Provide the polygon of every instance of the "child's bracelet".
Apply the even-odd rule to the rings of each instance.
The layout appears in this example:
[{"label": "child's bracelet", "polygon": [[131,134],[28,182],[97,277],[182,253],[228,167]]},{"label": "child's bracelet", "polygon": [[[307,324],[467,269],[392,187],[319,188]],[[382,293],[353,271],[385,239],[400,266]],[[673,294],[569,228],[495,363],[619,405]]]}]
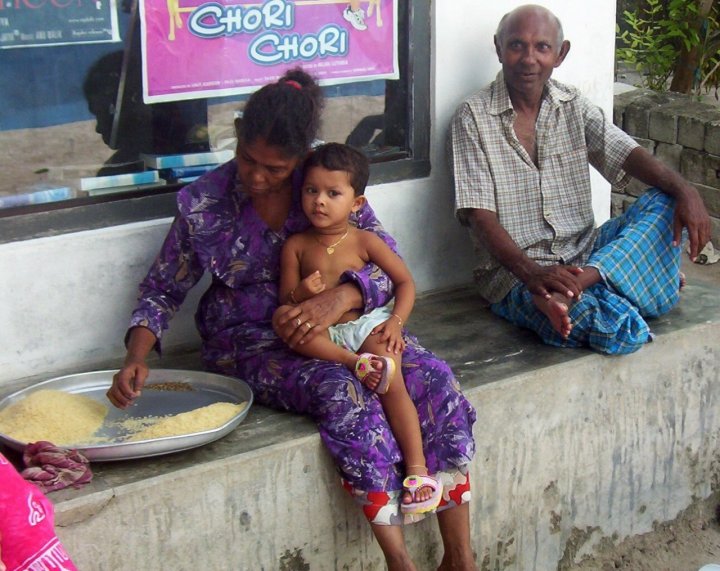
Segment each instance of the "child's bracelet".
[{"label": "child's bracelet", "polygon": [[391,316],[394,316],[399,322],[400,327],[404,326],[403,325],[403,321],[401,317],[395,313],[391,313]]},{"label": "child's bracelet", "polygon": [[289,294],[289,296],[288,296],[291,302],[297,305],[298,303],[298,302],[295,297],[295,288],[293,288]]}]

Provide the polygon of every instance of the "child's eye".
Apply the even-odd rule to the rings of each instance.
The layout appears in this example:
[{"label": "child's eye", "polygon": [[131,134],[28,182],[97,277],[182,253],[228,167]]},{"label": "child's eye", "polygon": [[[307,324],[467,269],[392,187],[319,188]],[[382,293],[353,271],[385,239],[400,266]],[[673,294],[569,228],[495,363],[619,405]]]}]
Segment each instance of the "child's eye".
[{"label": "child's eye", "polygon": [[314,194],[316,193],[316,189],[312,187],[306,187],[303,191],[307,194]]},{"label": "child's eye", "polygon": [[332,190],[328,192],[331,197],[335,197],[340,195],[341,194],[337,191]]}]

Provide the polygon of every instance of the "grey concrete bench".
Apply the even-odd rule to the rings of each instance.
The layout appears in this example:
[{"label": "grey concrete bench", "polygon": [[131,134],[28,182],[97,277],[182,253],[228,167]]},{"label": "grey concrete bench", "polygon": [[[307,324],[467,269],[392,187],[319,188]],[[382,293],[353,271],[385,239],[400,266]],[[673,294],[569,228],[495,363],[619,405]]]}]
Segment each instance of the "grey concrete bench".
[{"label": "grey concrete bench", "polygon": [[[419,300],[409,326],[423,344],[448,361],[479,415],[475,430],[477,453],[472,469],[473,500],[471,506],[474,547],[483,569],[563,569],[603,539],[648,531],[654,521],[670,520],[696,497],[707,497],[720,476],[720,372],[720,303],[715,286],[690,283],[679,307],[652,325],[659,338],[634,355],[608,358],[583,350],[563,350],[544,346],[529,332],[517,330],[483,308],[471,287],[427,295]],[[305,418],[254,406],[244,423],[224,439],[198,449],[162,457],[93,465],[95,480],[84,488],[53,493],[60,537],[83,570],[226,569],[272,570],[383,569],[382,555],[356,505],[339,487],[339,481],[313,424]],[[408,542],[420,569],[436,568],[441,556],[439,535],[432,517],[407,530]],[[198,355],[191,354],[164,357],[156,366],[167,368],[198,368]]]}]

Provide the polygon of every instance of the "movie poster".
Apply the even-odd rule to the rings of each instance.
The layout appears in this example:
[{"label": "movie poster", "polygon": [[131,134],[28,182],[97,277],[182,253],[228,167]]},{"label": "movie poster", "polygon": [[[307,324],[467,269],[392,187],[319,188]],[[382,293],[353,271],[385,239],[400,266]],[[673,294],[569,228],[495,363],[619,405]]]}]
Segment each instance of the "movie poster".
[{"label": "movie poster", "polygon": [[398,78],[397,47],[397,0],[368,0],[353,2],[333,0],[268,0],[263,3],[241,0],[140,0],[144,97],[145,103],[153,103],[249,93],[281,76],[287,69],[300,65],[326,85],[363,80]]},{"label": "movie poster", "polygon": [[112,42],[120,41],[115,0],[0,0],[0,48],[14,48]]}]

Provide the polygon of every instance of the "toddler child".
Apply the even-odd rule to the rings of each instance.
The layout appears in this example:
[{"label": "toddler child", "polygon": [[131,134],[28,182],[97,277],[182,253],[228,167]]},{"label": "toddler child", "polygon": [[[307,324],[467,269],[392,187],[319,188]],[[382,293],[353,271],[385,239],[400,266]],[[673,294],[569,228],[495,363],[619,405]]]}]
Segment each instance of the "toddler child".
[{"label": "toddler child", "polygon": [[348,312],[326,333],[293,348],[303,356],[343,363],[369,388],[378,394],[392,430],[404,457],[406,472],[401,510],[405,513],[423,513],[437,508],[442,494],[442,484],[428,474],[423,450],[417,411],[406,389],[401,370],[401,359],[405,344],[402,334],[402,325],[408,318],[414,304],[415,288],[411,274],[402,260],[374,233],[358,229],[350,224],[349,217],[363,206],[366,200],[363,194],[369,177],[368,159],[354,148],[336,142],[319,146],[305,161],[301,199],[303,211],[312,225],[308,230],[291,236],[283,247],[281,260],[280,303],[298,304],[328,288],[338,286],[341,275],[348,270],[359,270],[370,262],[383,270],[393,282],[395,294],[394,308],[382,307],[363,315],[358,311]]}]

